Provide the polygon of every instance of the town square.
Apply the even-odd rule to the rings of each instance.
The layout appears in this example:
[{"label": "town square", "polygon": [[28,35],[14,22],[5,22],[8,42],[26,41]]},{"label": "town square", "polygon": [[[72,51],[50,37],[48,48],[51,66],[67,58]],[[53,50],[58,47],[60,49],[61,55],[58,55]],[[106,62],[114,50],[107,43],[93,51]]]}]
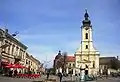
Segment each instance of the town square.
[{"label": "town square", "polygon": [[89,1],[85,0],[55,0],[22,0],[18,1],[14,0],[8,1],[10,0],[0,0],[0,82],[120,82],[120,48],[119,43],[120,45],[119,33],[120,27],[119,29],[120,19],[119,14],[120,14],[119,10],[120,6],[119,5],[120,1],[116,0],[112,1],[106,0],[99,0],[97,1],[93,0]]}]

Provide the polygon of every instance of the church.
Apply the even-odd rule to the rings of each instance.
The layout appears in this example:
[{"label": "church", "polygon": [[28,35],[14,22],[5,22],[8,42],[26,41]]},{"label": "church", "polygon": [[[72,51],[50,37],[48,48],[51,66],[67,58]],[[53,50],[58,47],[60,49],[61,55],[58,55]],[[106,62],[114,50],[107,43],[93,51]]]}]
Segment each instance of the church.
[{"label": "church", "polygon": [[97,49],[94,47],[92,37],[92,30],[93,30],[90,19],[89,18],[89,14],[88,16],[87,9],[84,15],[84,20],[82,21],[81,32],[81,36],[82,34],[81,39],[81,43],[79,47],[76,51],[74,55],[75,57],[75,73],[81,73],[79,72],[84,71],[86,75],[90,75],[93,74],[93,75],[98,73],[99,71],[99,58],[100,54],[98,50],[97,52]]},{"label": "church", "polygon": [[[67,68],[66,69],[66,73],[68,73],[67,70],[69,70],[69,65],[73,64],[72,71],[72,73],[73,75],[78,74],[82,72],[83,72],[87,75],[91,75],[92,74],[94,75],[99,73],[99,58],[100,54],[98,50],[97,52],[97,49],[94,47],[92,37],[92,30],[93,30],[90,19],[89,20],[89,16],[87,10],[86,11],[84,15],[84,20],[82,21],[81,32],[81,42],[80,46],[79,46],[74,54],[74,56],[72,58],[73,59],[68,62],[65,63],[67,63],[65,67]],[[55,67],[56,71],[62,72],[64,71],[61,71],[66,68],[63,68],[65,66],[62,66],[62,60],[64,60],[64,56],[63,59],[61,55],[60,56],[60,51],[59,53],[56,57],[54,61],[54,69]],[[70,57],[68,55],[67,60],[70,58],[72,57]],[[65,65],[64,63],[63,61],[63,65]],[[58,61],[59,59],[59,63]],[[70,68],[71,70],[71,67]]]}]

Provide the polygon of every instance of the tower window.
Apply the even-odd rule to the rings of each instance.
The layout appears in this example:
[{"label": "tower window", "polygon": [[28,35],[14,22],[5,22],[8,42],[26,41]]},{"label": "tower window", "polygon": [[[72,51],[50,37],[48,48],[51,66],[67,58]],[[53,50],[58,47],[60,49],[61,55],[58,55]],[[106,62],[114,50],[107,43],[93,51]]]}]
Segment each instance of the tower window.
[{"label": "tower window", "polygon": [[95,68],[95,62],[93,62],[93,68]]},{"label": "tower window", "polygon": [[85,34],[85,39],[88,39],[88,33]]},{"label": "tower window", "polygon": [[86,49],[88,49],[88,45],[86,45]]}]

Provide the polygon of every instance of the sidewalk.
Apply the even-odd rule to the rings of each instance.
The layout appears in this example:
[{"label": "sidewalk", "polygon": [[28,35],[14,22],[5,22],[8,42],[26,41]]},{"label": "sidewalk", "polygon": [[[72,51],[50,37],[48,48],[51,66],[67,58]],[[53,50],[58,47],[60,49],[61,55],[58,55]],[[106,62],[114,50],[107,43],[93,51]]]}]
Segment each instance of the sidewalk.
[{"label": "sidewalk", "polygon": [[[34,79],[32,80],[37,82],[38,81],[45,81],[46,80],[46,76],[44,75],[43,75],[39,78]],[[52,79],[57,80],[57,77],[53,75],[51,75],[50,74],[49,79]]]}]

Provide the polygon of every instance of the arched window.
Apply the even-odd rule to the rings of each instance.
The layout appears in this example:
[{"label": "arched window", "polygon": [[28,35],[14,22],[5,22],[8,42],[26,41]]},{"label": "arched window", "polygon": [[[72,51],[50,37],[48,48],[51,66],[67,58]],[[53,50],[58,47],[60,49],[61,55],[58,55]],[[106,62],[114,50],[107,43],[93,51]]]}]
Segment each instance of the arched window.
[{"label": "arched window", "polygon": [[87,64],[86,67],[87,68],[88,68]]},{"label": "arched window", "polygon": [[88,33],[85,34],[85,39],[88,39]]},{"label": "arched window", "polygon": [[73,67],[75,67],[75,64],[73,64]]},{"label": "arched window", "polygon": [[86,49],[88,49],[88,45],[86,45]]},{"label": "arched window", "polygon": [[95,68],[95,62],[93,62],[93,68]]},{"label": "arched window", "polygon": [[71,67],[71,64],[69,64],[69,67]]}]

